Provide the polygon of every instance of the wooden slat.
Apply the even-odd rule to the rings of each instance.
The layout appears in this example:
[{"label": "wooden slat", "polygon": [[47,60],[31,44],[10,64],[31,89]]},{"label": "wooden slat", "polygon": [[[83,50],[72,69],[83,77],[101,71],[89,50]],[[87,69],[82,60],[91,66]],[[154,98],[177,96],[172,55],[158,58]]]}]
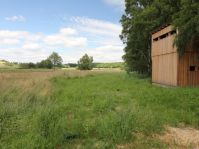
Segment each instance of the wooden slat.
[{"label": "wooden slat", "polygon": [[168,26],[164,28],[158,32],[157,32],[153,34],[152,33],[152,37],[153,39],[158,37],[169,32],[173,30],[173,26],[169,25],[171,26]]},{"label": "wooden slat", "polygon": [[[197,40],[196,39],[197,43],[192,43],[188,45],[185,54],[181,57],[177,54],[177,49],[173,44],[176,35],[170,33],[173,29],[173,27],[172,26],[168,26],[157,32],[152,35],[152,51],[151,49],[152,60],[152,81],[155,83],[174,86],[199,86],[199,52],[194,52],[193,49],[197,48],[199,44],[199,40]],[[196,66],[196,71],[190,71],[190,66]],[[166,34],[168,33],[167,37],[161,39],[159,37],[162,35]],[[157,38],[160,40],[154,41],[153,39],[154,39]]]},{"label": "wooden slat", "polygon": [[172,54],[167,54],[153,57],[152,62],[152,81],[155,83],[169,85],[173,86],[177,86],[177,65],[178,57],[177,53],[170,53]]},{"label": "wooden slat", "polygon": [[[178,85],[183,87],[186,86],[199,86],[199,68],[198,70],[199,64],[199,54],[198,52],[194,52],[194,51],[187,50],[187,51],[183,56],[179,58],[178,77]],[[196,66],[195,71],[190,71],[190,66]]]}]

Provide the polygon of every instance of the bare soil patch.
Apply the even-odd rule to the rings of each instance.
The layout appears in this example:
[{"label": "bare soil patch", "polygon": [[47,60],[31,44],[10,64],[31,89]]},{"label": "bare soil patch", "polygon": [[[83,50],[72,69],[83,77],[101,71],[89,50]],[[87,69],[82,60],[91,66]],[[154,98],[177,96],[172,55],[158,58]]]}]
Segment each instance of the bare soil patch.
[{"label": "bare soil patch", "polygon": [[192,128],[181,128],[167,127],[166,130],[167,130],[165,134],[164,135],[159,137],[161,141],[162,141],[169,145],[171,149],[199,149],[199,130]]}]

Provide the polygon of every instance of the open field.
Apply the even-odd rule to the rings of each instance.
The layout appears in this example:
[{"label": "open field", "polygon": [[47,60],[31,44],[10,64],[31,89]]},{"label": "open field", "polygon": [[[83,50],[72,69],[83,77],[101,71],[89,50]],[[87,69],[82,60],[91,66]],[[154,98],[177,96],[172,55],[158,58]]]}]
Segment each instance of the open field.
[{"label": "open field", "polygon": [[[0,148],[5,149],[106,149],[128,149],[132,148],[141,149],[155,148],[164,149],[170,148],[185,149],[196,147],[198,142],[186,144],[179,144],[164,138],[171,134],[165,134],[167,127],[171,132],[179,130],[172,127],[184,129],[188,127],[199,129],[199,93],[198,88],[163,88],[151,85],[150,79],[141,77],[134,74],[130,76],[122,71],[112,69],[112,70],[87,71],[67,70],[47,71],[49,70],[34,70],[26,71],[24,70],[0,72]],[[192,128],[191,131],[197,132]]]},{"label": "open field", "polygon": [[19,65],[12,63],[6,61],[0,60],[0,70],[3,69],[15,69],[19,68]]},{"label": "open field", "polygon": [[114,63],[95,63],[94,66],[96,68],[119,68],[124,69],[124,65],[126,65],[122,62],[116,62]]}]

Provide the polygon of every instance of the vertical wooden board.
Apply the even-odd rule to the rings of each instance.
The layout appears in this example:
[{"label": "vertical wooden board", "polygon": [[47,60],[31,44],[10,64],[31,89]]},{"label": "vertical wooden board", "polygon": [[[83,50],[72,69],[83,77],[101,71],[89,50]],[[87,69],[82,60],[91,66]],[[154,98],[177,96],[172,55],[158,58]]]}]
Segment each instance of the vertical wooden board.
[{"label": "vertical wooden board", "polygon": [[187,72],[188,66],[189,57],[188,59],[189,55],[186,53],[184,55],[179,58],[179,62],[180,60],[179,65],[179,69],[181,70],[181,74],[180,72],[179,75],[180,86],[182,86],[182,87],[187,85],[188,76]]},{"label": "vertical wooden board", "polygon": [[183,83],[184,79],[184,72],[183,68],[184,64],[183,61],[184,63],[184,56],[179,56],[179,60],[177,61],[179,61],[178,66],[178,84],[179,86],[183,86],[184,85],[184,81]]},{"label": "vertical wooden board", "polygon": [[175,36],[176,35],[171,35],[167,37],[159,40],[157,41],[152,41],[152,56],[156,56],[166,54],[172,53],[177,51],[176,47],[173,47],[173,43]]},{"label": "vertical wooden board", "polygon": [[[195,40],[197,41],[196,45],[193,43],[188,46],[186,52],[183,56],[179,57],[177,53],[177,49],[173,44],[176,35],[174,34],[170,34],[174,27],[170,26],[165,26],[165,28],[163,28],[152,35],[152,39],[158,38],[159,40],[154,42],[152,41],[152,55],[153,59],[152,66],[152,78],[153,82],[159,83],[167,85],[182,86],[198,86],[199,84],[199,52],[193,52],[193,46],[198,49],[199,41],[199,40]],[[194,66],[196,70],[194,71],[190,71],[190,66]],[[160,40],[160,35],[163,38],[161,39]],[[168,32],[168,36],[166,35]]]},{"label": "vertical wooden board", "polygon": [[[172,29],[173,30],[172,26],[169,26],[159,31],[152,35],[152,39],[159,38],[159,40],[157,41],[152,41],[152,80],[153,82],[162,84],[176,86],[179,84],[186,84],[187,80],[187,75],[185,75],[185,71],[187,68],[182,67],[185,65],[187,65],[187,61],[183,61],[179,60],[176,47],[174,46],[173,45],[174,40],[176,35],[175,34],[171,34]],[[160,38],[160,36],[167,34],[168,32],[168,37],[167,35],[161,39]],[[179,77],[179,73],[182,73],[181,77],[180,75]],[[182,59],[186,59],[186,55],[185,57]]]},{"label": "vertical wooden board", "polygon": [[[178,75],[178,82],[179,86],[183,86],[181,87],[188,86],[199,86],[199,72],[197,68],[198,66],[199,68],[199,61],[198,56],[199,58],[199,53],[195,52],[192,51],[192,53],[189,49],[189,51],[185,53],[182,57],[179,58],[179,62]],[[195,71],[190,71],[190,66],[195,66]]]},{"label": "vertical wooden board", "polygon": [[155,59],[156,58],[152,57],[152,83],[154,79],[155,81],[155,67],[154,63]]},{"label": "vertical wooden board", "polygon": [[199,74],[198,69],[197,69],[199,65],[199,63],[198,65],[199,61],[198,57],[199,59],[199,54],[197,52],[191,51],[193,52],[189,52],[189,59],[190,63],[189,61],[189,66],[193,66],[195,67],[195,71],[189,71],[189,76],[188,80],[189,82],[189,86],[198,86],[199,84]]},{"label": "vertical wooden board", "polygon": [[184,66],[183,68],[185,60],[185,56],[181,56],[179,59],[180,63],[179,61],[180,66],[179,64],[179,68],[181,71],[180,75],[179,73],[180,86],[184,86],[184,74],[185,76],[184,72],[184,68],[183,70]]},{"label": "vertical wooden board", "polygon": [[156,83],[168,85],[175,86],[177,86],[177,53],[173,53],[169,54],[161,55],[153,57],[152,76],[152,81]]},{"label": "vertical wooden board", "polygon": [[172,35],[168,37],[168,48],[167,46],[168,50],[168,53],[177,52],[177,49],[174,45],[173,47],[175,36],[176,35]]},{"label": "vertical wooden board", "polygon": [[171,70],[174,72],[172,72],[174,76],[173,77],[172,83],[173,81],[174,83],[174,85],[177,86],[177,74],[178,60],[178,54],[175,52],[173,55],[173,62],[170,63],[170,65],[173,65],[173,69]]}]

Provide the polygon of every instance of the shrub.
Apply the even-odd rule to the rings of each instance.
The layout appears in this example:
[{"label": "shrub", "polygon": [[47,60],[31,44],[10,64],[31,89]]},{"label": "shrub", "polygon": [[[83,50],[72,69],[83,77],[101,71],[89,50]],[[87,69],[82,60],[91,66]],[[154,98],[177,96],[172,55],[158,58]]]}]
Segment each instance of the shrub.
[{"label": "shrub", "polygon": [[31,63],[22,63],[20,64],[20,68],[25,69],[29,69],[36,68],[36,64],[29,62]]},{"label": "shrub", "polygon": [[93,68],[93,57],[90,57],[86,54],[81,58],[80,59],[78,62],[78,69],[83,70],[92,70]]},{"label": "shrub", "polygon": [[37,67],[40,68],[46,68],[51,69],[53,66],[52,62],[48,59],[44,60],[40,61],[42,62],[37,63]]}]

